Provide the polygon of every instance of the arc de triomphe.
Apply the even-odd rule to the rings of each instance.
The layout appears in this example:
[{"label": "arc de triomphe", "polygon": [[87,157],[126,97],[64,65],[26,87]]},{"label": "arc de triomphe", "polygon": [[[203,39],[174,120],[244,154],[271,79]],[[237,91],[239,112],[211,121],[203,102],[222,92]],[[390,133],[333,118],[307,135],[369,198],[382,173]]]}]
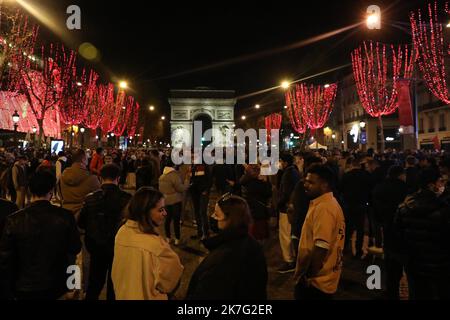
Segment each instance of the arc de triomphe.
[{"label": "arc de triomphe", "polygon": [[193,141],[193,125],[194,121],[202,121],[204,131],[211,128],[220,132],[223,139],[216,139],[216,144],[223,146],[225,145],[225,137],[228,130],[233,130],[234,126],[234,109],[236,102],[235,91],[231,90],[214,90],[206,88],[200,88],[192,90],[171,90],[169,101],[171,108],[171,128],[172,146],[176,147],[180,147],[184,144],[190,146]]}]

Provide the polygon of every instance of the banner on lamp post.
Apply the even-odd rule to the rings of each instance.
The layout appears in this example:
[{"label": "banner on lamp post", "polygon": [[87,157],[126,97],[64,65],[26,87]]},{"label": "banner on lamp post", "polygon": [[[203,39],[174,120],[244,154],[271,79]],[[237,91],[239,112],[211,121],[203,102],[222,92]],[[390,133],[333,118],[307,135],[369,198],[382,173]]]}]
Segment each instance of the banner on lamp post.
[{"label": "banner on lamp post", "polygon": [[398,79],[396,85],[396,89],[398,93],[398,101],[399,119],[401,131],[402,134],[410,134],[414,133],[414,126],[412,108],[412,104],[410,92],[410,80]]}]

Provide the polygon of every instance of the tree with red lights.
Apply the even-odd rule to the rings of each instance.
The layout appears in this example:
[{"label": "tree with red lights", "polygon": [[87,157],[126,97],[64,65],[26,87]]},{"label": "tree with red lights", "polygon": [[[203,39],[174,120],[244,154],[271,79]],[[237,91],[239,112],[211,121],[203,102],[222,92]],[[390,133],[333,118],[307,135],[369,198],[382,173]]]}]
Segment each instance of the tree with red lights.
[{"label": "tree with red lights", "polygon": [[67,93],[67,86],[71,78],[73,67],[75,60],[71,54],[65,54],[64,48],[51,45],[47,49],[42,45],[41,55],[37,61],[28,60],[24,68],[20,69],[20,76],[15,89],[17,92],[24,94],[37,121],[39,128],[39,144],[44,134],[43,122],[48,110],[59,108],[59,104]]},{"label": "tree with red lights", "polygon": [[370,116],[379,119],[381,138],[381,150],[383,153],[385,145],[383,127],[382,116],[394,113],[398,107],[398,103],[397,82],[400,77],[405,78],[411,78],[413,69],[414,55],[410,53],[407,46],[399,46],[396,48],[392,45],[388,46],[384,44],[369,42],[364,42],[361,46],[353,51],[351,55],[353,69],[353,73],[359,98],[364,109]]},{"label": "tree with red lights", "polygon": [[[450,104],[450,98],[446,81],[447,74],[445,66],[445,59],[449,58],[450,48],[449,44],[444,37],[442,24],[438,22],[438,12],[437,1],[434,5],[428,4],[429,23],[423,21],[420,9],[417,14],[413,12],[409,15],[412,29],[413,40],[414,46],[418,54],[417,59],[419,67],[425,81],[427,87],[436,97],[447,104]],[[445,6],[445,12],[449,14],[448,2]]]},{"label": "tree with red lights", "polygon": [[313,134],[315,130],[323,127],[327,121],[333,109],[337,91],[337,84],[321,86],[309,85],[302,83],[296,85],[294,89],[286,93],[286,103],[288,107],[288,112],[291,123],[295,131],[303,135],[302,147],[306,139],[307,133],[307,129],[310,129],[311,134]]},{"label": "tree with red lights", "polygon": [[18,10],[11,10],[8,5],[4,6],[0,4],[0,87],[3,90],[14,87],[20,73],[19,71],[26,65],[27,60],[37,59],[33,54],[35,44],[38,32],[38,28],[36,25],[29,23],[27,16]]},{"label": "tree with red lights", "polygon": [[278,129],[278,131],[281,127],[282,121],[282,115],[279,113],[275,113],[265,117],[265,125],[267,132],[267,140],[270,141],[271,137],[271,129]]}]

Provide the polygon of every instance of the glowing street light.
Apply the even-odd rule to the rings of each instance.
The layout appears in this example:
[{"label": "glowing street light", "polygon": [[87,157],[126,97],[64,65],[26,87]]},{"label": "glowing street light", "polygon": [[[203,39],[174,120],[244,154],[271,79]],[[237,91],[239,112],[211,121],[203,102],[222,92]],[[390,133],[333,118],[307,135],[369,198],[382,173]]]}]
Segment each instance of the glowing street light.
[{"label": "glowing street light", "polygon": [[163,116],[162,115],[161,120],[165,120],[165,116]]},{"label": "glowing street light", "polygon": [[77,86],[81,87],[82,85],[82,83],[78,81],[76,84]]},{"label": "glowing street light", "polygon": [[120,81],[119,83],[119,87],[122,89],[127,89],[128,85],[126,81]]},{"label": "glowing street light", "polygon": [[155,109],[153,105],[152,104],[149,108],[150,111],[154,111],[154,109]]},{"label": "glowing street light", "polygon": [[113,137],[116,135],[113,133],[110,134],[112,138]]},{"label": "glowing street light", "polygon": [[246,116],[244,114],[241,118],[242,120],[246,120]]},{"label": "glowing street light", "polygon": [[287,89],[289,88],[290,84],[288,81],[284,81],[281,83],[281,87],[286,90]]},{"label": "glowing street light", "polygon": [[331,86],[329,84],[325,84],[324,87],[325,88],[329,88]]},{"label": "glowing street light", "polygon": [[284,108],[285,109],[289,108],[285,105]]},{"label": "glowing street light", "polygon": [[367,28],[371,30],[376,29],[381,29],[381,10],[379,6],[375,5],[372,5],[367,8],[367,13],[368,15],[366,21]]},{"label": "glowing street light", "polygon": [[259,109],[260,107],[259,103],[258,105],[257,103],[255,106],[256,109]]}]

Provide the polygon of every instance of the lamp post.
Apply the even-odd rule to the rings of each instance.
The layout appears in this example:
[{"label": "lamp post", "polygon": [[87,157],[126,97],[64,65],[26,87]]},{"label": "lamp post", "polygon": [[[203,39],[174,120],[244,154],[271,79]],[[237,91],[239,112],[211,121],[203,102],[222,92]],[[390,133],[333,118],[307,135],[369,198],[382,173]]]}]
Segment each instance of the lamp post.
[{"label": "lamp post", "polygon": [[17,133],[18,123],[20,119],[20,117],[16,109],[13,115],[12,114],[12,118],[14,125],[14,145],[17,146]]},{"label": "lamp post", "polygon": [[80,128],[81,138],[81,148],[84,149],[84,136],[85,128],[83,127]]},{"label": "lamp post", "polygon": [[33,147],[34,145],[34,144],[36,140],[36,134],[37,130],[36,126],[33,126],[32,130],[33,134]]}]

